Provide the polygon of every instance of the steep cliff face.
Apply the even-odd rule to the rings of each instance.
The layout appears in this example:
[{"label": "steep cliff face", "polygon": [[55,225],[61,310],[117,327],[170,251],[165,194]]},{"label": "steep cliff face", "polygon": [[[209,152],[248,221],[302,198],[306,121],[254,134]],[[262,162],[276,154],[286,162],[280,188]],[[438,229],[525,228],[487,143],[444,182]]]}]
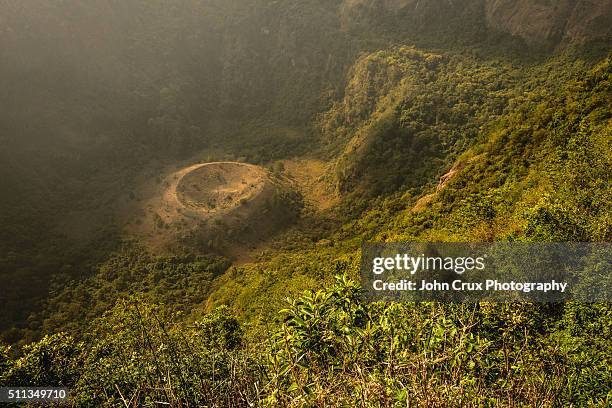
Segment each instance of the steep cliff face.
[{"label": "steep cliff face", "polygon": [[580,0],[573,9],[566,26],[565,35],[568,40],[577,41],[582,41],[594,38],[612,37],[612,0]]},{"label": "steep cliff face", "polygon": [[442,26],[452,26],[463,25],[475,16],[481,17],[478,8],[481,0],[350,0],[344,0],[341,7],[341,17],[346,26],[362,22],[377,23],[387,30],[414,33],[426,31],[436,31]]},{"label": "steep cliff face", "polygon": [[574,42],[581,42],[593,39],[603,38],[612,34],[612,0],[561,0],[557,1],[545,0],[485,0],[485,9],[486,21],[490,28],[508,33],[523,38],[528,44],[538,46],[552,46]]},{"label": "steep cliff face", "polygon": [[406,33],[413,32],[439,34],[441,28],[451,31],[454,36],[474,38],[475,32],[480,39],[487,29],[490,33],[503,33],[522,38],[529,46],[551,48],[561,45],[609,37],[612,33],[612,0],[429,0],[344,0],[341,9],[341,15],[346,26],[350,26],[351,22],[376,21],[386,29]]},{"label": "steep cliff face", "polygon": [[557,1],[543,0],[485,0],[485,12],[487,25],[494,30],[505,32],[522,38],[530,45],[552,45],[561,41],[564,36],[565,26],[574,4],[574,0],[561,0]]}]

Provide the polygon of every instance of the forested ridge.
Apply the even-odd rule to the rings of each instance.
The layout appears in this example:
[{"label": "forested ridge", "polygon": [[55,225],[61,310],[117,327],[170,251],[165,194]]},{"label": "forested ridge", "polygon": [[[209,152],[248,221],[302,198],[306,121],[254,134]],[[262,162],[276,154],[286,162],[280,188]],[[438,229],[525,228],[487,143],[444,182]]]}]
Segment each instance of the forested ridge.
[{"label": "forested ridge", "polygon": [[[142,406],[166,403],[175,406],[608,406],[612,401],[611,309],[607,303],[517,304],[365,303],[358,282],[362,242],[610,242],[612,227],[612,62],[605,4],[584,13],[580,4],[555,12],[527,1],[518,5],[464,0],[437,13],[429,5],[419,9],[413,1],[125,1],[54,2],[27,0],[0,4],[0,141],[0,285],[0,385],[53,385],[70,387],[72,406]],[[300,184],[288,167],[292,160],[314,160],[325,168],[315,187],[338,199],[322,210],[302,200],[285,227],[247,248],[239,260],[197,244],[180,244],[173,253],[156,251],[125,231],[125,206],[147,203],[142,185],[164,186],[164,173],[190,164],[225,160],[259,164],[278,179]],[[530,11],[549,16],[552,36],[514,18]],[[610,285],[608,258],[588,270],[598,285]],[[155,231],[162,233],[169,228],[161,221]]]}]

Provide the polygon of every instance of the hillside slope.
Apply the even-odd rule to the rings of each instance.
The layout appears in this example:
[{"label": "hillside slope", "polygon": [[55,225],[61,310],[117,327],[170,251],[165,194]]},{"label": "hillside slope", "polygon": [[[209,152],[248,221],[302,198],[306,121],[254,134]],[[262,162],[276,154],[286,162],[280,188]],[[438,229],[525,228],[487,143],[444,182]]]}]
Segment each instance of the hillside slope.
[{"label": "hillside slope", "polygon": [[[379,406],[416,404],[430,406],[567,406],[606,406],[612,381],[608,362],[612,354],[610,305],[569,302],[561,304],[518,303],[514,304],[364,303],[359,286],[346,276],[358,277],[360,244],[364,241],[483,241],[492,240],[553,241],[610,241],[611,235],[612,112],[609,102],[612,91],[612,58],[604,59],[583,74],[584,64],[571,69],[564,57],[531,68],[530,83],[508,99],[508,109],[480,128],[471,145],[462,152],[441,182],[425,191],[403,190],[368,202],[368,208],[313,246],[306,235],[270,252],[257,263],[231,267],[215,258],[151,258],[138,249],[125,249],[88,280],[66,289],[49,304],[48,323],[73,322],[95,306],[107,311],[83,332],[78,326],[73,331],[85,344],[66,334],[51,335],[25,348],[21,357],[12,359],[4,348],[0,378],[19,383],[39,378],[71,385],[75,404],[117,404],[127,395],[145,405],[150,399],[176,404],[212,404],[218,406],[317,406],[334,405]],[[594,263],[589,273],[605,278],[606,259]],[[37,363],[42,356],[55,363],[41,370]],[[389,54],[411,61],[416,51],[399,57],[396,50],[388,50]],[[559,67],[565,67],[566,82],[558,82]],[[151,304],[157,298],[170,303],[166,306]],[[112,303],[137,291],[139,296]],[[430,196],[426,203],[416,205],[425,194]]]}]

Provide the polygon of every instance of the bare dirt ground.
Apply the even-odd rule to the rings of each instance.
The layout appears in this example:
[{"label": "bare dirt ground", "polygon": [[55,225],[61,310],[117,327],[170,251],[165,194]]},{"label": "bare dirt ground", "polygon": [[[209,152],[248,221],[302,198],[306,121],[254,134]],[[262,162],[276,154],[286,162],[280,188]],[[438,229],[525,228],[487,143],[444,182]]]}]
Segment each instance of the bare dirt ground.
[{"label": "bare dirt ground", "polygon": [[258,166],[237,162],[211,162],[213,163],[196,164],[171,172],[159,184],[146,186],[138,193],[144,197],[129,212],[131,216],[126,228],[127,234],[145,242],[149,248],[157,252],[163,252],[165,248],[178,238],[204,222],[229,215],[234,211],[239,212],[241,206],[252,201],[263,192],[267,179],[267,172]]},{"label": "bare dirt ground", "polygon": [[126,206],[121,210],[125,234],[143,243],[154,253],[175,253],[175,249],[189,242],[198,241],[197,247],[204,249],[210,245],[221,249],[217,252],[226,256],[238,264],[250,262],[269,245],[269,240],[278,230],[289,226],[291,221],[284,218],[291,203],[284,204],[283,198],[288,191],[298,192],[305,206],[311,212],[326,211],[335,205],[339,199],[326,182],[327,163],[314,159],[300,158],[282,161],[284,169],[281,173],[272,175],[269,171],[259,166],[238,162],[216,162],[192,164],[184,167],[168,166],[149,173],[147,177],[143,177],[140,187],[131,193],[133,199],[124,201]]},{"label": "bare dirt ground", "polygon": [[192,169],[183,176],[172,190],[179,202],[186,208],[203,212],[207,214],[227,210],[238,206],[245,202],[250,200],[262,190],[266,177],[265,172],[256,166],[240,163],[221,163],[208,163]]}]

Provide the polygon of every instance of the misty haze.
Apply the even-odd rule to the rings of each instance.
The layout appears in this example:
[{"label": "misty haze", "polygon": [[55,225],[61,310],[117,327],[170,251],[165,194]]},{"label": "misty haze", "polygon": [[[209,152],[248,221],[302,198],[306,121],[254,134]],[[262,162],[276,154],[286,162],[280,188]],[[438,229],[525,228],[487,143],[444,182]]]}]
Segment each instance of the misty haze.
[{"label": "misty haze", "polygon": [[10,387],[66,387],[68,406],[301,407],[609,406],[612,402],[612,310],[608,302],[510,303],[368,302],[359,283],[363,243],[408,242],[578,242],[603,243],[574,275],[607,294],[612,288],[609,244],[612,237],[612,1],[457,0],[0,0],[0,400],[15,404],[34,401],[4,399]]}]

